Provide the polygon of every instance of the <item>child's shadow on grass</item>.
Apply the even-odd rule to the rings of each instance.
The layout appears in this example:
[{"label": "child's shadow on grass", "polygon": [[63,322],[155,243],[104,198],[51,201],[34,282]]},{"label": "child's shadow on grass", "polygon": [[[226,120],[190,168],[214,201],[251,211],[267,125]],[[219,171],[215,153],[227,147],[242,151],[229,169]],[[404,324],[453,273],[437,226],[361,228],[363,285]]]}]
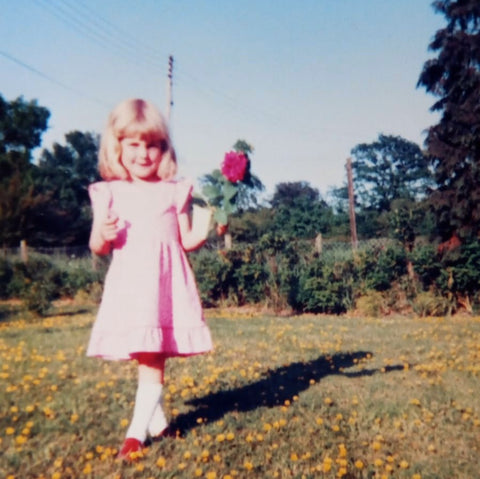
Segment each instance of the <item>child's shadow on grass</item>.
[{"label": "child's shadow on grass", "polygon": [[[329,375],[343,375],[349,377],[371,376],[378,371],[373,369],[349,372],[343,370],[356,365],[359,361],[371,357],[371,353],[360,351],[359,352],[338,354],[331,356],[321,356],[314,360],[307,362],[296,362],[267,372],[265,377],[255,382],[233,389],[219,391],[187,402],[187,403],[197,408],[187,413],[181,414],[174,419],[169,428],[171,432],[183,434],[197,426],[200,418],[209,422],[219,420],[226,414],[233,411],[244,412],[251,411],[260,407],[273,407],[283,405],[286,400],[291,400],[296,395],[310,387],[313,382],[317,382]],[[390,366],[387,371],[403,369],[403,366]]]}]

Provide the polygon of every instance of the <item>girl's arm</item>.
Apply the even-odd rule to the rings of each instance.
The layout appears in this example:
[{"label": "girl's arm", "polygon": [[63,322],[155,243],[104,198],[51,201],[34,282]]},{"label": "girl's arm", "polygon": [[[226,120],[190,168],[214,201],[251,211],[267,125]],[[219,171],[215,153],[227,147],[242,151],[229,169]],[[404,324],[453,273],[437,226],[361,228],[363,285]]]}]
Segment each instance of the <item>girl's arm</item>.
[{"label": "girl's arm", "polygon": [[106,255],[110,253],[111,248],[111,244],[116,238],[119,230],[117,225],[118,221],[118,216],[114,213],[111,212],[106,218],[98,218],[94,215],[91,233],[90,235],[89,246],[92,252],[99,255]]},{"label": "girl's arm", "polygon": [[192,230],[190,217],[188,213],[179,213],[178,216],[178,222],[179,226],[181,243],[185,251],[191,251],[195,250],[199,248],[206,242],[208,234],[204,235],[193,229]]}]

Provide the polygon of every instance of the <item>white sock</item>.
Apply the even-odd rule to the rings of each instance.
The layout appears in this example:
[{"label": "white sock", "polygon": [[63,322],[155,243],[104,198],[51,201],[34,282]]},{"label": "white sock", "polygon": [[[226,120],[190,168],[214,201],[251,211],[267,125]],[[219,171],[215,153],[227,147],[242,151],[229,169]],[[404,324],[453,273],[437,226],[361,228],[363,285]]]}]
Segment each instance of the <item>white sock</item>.
[{"label": "white sock", "polygon": [[158,383],[144,382],[140,382],[137,389],[133,416],[128,430],[126,436],[128,438],[135,438],[142,442],[146,440],[148,426],[161,397],[162,389],[162,384]]},{"label": "white sock", "polygon": [[161,397],[157,404],[152,417],[149,424],[148,428],[148,432],[150,436],[155,437],[160,435],[168,426],[168,422],[163,409],[163,403]]}]

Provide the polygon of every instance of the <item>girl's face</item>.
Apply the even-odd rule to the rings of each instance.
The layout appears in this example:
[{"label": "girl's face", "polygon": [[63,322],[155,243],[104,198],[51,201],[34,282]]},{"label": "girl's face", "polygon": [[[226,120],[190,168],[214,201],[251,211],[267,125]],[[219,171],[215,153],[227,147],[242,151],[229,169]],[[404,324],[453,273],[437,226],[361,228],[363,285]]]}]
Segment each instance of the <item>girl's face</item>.
[{"label": "girl's face", "polygon": [[145,140],[140,136],[135,136],[131,137],[126,137],[120,141],[122,150],[121,157],[121,162],[128,172],[133,181],[149,181],[158,180],[157,171],[162,158],[163,153],[160,142],[150,142]]}]

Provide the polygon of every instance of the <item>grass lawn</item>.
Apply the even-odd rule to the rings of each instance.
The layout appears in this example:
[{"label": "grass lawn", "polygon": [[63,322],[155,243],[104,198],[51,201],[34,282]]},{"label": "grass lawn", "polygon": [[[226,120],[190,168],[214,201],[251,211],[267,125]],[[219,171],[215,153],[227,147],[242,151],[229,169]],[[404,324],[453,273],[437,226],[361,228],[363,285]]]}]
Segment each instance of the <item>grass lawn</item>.
[{"label": "grass lawn", "polygon": [[124,464],[114,459],[124,437],[132,410],[136,386],[135,364],[128,362],[110,362],[84,357],[95,310],[72,311],[37,320],[4,307],[0,312],[0,478],[210,478],[380,478],[443,479],[480,477],[480,319],[468,317],[414,319],[401,317],[379,319],[323,316],[279,317],[222,311],[206,311],[216,347],[213,354],[185,359],[172,359],[167,365],[165,406],[172,423],[170,435],[152,444],[134,464]]}]

